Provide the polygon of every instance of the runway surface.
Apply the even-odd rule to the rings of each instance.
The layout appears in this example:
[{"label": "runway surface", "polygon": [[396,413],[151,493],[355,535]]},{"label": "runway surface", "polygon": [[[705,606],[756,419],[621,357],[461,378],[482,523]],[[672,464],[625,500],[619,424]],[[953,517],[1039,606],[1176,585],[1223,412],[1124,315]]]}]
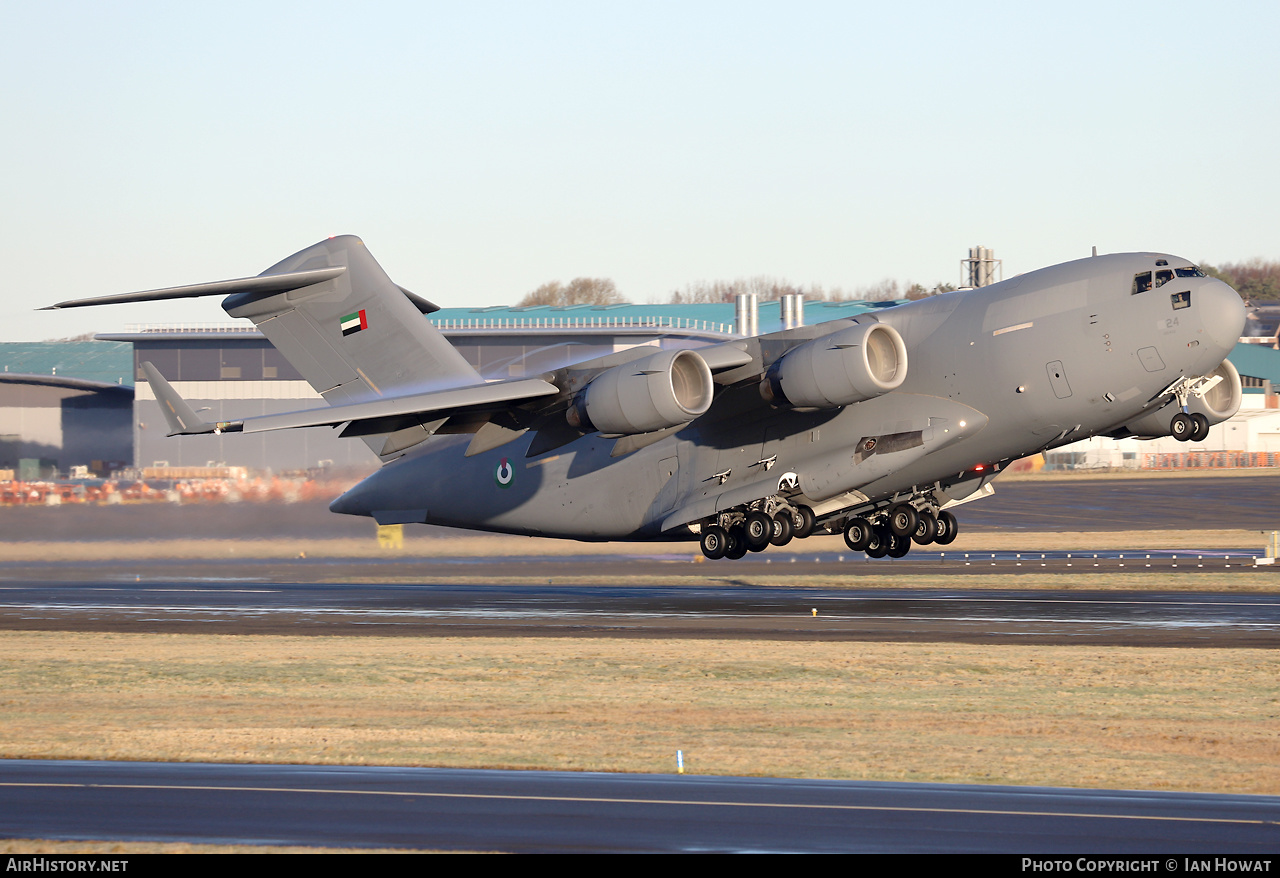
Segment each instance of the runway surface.
[{"label": "runway surface", "polygon": [[526,852],[882,852],[1064,854],[1230,853],[1268,855],[1280,848],[1279,797],[693,776],[442,770],[438,769],[32,761],[0,760],[0,836],[58,838]]},{"label": "runway surface", "polygon": [[74,584],[6,583],[0,586],[0,629],[194,633],[383,636],[587,636],[741,638],[800,640],[1074,644],[1277,648],[1280,644],[1280,597],[1268,594],[1065,592],[964,589],[951,590],[786,588],[720,584],[709,586],[481,586],[417,584],[288,584],[260,582],[161,581]]},{"label": "runway surface", "polygon": [[[13,562],[0,564],[0,630],[66,630],[237,634],[670,637],[1275,648],[1280,642],[1280,570],[1213,546],[1212,526],[1277,528],[1276,477],[998,483],[996,497],[961,508],[966,530],[1099,531],[1209,529],[1203,549],[1174,552],[1058,552],[914,553],[904,559],[872,562],[848,552],[762,553],[737,562],[693,563],[693,544],[659,555],[582,555],[266,561]],[[0,761],[0,836],[533,851],[876,851],[1056,853],[1270,853],[1280,848],[1278,798],[766,779],[335,767]],[[0,510],[0,525],[9,540],[152,538],[369,537],[369,521],[328,514],[321,506],[246,507]],[[1018,588],[1018,578],[1044,574],[1140,574],[1159,591]],[[1206,574],[1228,575],[1242,592],[1205,590]],[[933,588],[893,587],[905,577],[930,577]],[[992,573],[1005,575],[998,589],[973,585]]]},{"label": "runway surface", "polygon": [[[1013,481],[995,480],[995,495],[955,508],[964,531],[1046,531],[1095,532],[1121,530],[1280,529],[1280,468],[1249,470],[1246,475],[1211,475],[1183,477],[1032,479]],[[326,502],[288,504],[149,504],[109,507],[0,507],[0,531],[11,541],[81,539],[89,540],[206,538],[257,539],[295,536],[316,538],[369,537],[373,531],[370,518],[329,513]],[[426,528],[418,533],[458,534],[457,530]]]}]

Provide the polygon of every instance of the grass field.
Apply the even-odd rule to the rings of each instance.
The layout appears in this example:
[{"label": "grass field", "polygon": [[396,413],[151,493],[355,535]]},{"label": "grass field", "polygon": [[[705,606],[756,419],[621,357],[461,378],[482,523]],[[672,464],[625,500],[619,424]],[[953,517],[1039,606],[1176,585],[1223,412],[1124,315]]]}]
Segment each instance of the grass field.
[{"label": "grass field", "polygon": [[555,638],[386,638],[195,636],[5,632],[0,635],[0,757],[372,764],[653,772],[674,772],[676,750],[684,750],[687,770],[694,773],[1271,793],[1280,792],[1280,652],[1260,650],[1106,648]]}]

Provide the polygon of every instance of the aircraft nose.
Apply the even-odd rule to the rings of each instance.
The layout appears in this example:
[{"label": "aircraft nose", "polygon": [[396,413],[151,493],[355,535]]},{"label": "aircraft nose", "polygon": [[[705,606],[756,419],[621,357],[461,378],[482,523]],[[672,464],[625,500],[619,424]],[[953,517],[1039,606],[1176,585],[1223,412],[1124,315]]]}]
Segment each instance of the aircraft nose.
[{"label": "aircraft nose", "polygon": [[1217,282],[1206,286],[1195,294],[1199,299],[1198,308],[1205,333],[1227,353],[1236,345],[1243,330],[1246,318],[1246,314],[1243,302],[1237,292],[1223,282]]}]

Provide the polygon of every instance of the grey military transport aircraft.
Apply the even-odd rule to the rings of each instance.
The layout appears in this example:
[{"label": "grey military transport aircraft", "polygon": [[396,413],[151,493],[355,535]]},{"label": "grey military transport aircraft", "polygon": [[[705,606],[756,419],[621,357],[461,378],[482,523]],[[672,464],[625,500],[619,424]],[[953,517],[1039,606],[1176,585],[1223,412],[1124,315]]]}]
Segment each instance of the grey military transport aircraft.
[{"label": "grey military transport aircraft", "polygon": [[423,316],[438,308],[393,283],[358,238],[342,235],[306,248],[255,277],[59,303],[54,308],[218,295],[228,315],[250,319],[326,400],[328,407],[214,423],[201,420],[149,362],[142,365],[175,435],[330,426],[370,444],[384,466],[331,503],[334,512],[371,516],[381,524],[420,523],[591,541],[698,540],[707,558],[737,557],[816,532],[842,533],[851,550],[900,558],[915,544],[950,543],[958,532],[953,507],[992,493],[991,480],[1014,459],[1096,435],[1198,441],[1240,407],[1241,382],[1227,356],[1243,328],[1245,312],[1239,295],[1186,260],[1159,252],[1095,255],[974,289],[953,292],[864,315],[686,350],[631,349],[524,378],[486,382]]}]

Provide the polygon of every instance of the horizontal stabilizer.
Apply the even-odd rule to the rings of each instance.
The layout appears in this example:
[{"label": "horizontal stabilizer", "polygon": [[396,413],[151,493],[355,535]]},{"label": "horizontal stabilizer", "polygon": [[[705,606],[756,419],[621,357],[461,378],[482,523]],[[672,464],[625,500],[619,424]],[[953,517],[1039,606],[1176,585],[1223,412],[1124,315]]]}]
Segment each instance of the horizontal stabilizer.
[{"label": "horizontal stabilizer", "polygon": [[151,362],[142,362],[141,367],[159,402],[161,410],[170,429],[168,436],[201,434],[215,432],[215,425],[200,419],[194,412],[186,401],[181,398]]},{"label": "horizontal stabilizer", "polygon": [[233,294],[268,295],[291,291],[333,279],[346,271],[345,265],[326,268],[244,278],[101,297],[64,301],[38,310],[55,310],[67,308],[129,303]]}]

